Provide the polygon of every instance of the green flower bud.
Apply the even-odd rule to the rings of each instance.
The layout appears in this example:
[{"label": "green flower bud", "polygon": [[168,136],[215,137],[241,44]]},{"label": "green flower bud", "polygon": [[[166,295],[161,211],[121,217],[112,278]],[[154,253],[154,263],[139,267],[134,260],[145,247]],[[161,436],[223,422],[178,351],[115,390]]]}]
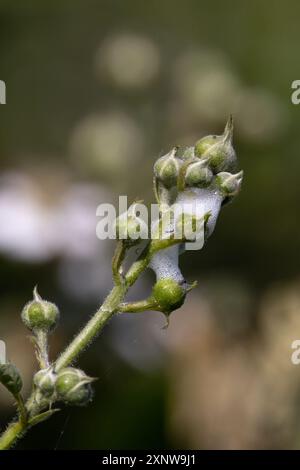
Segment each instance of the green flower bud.
[{"label": "green flower bud", "polygon": [[23,321],[28,328],[33,331],[36,330],[41,330],[48,331],[53,330],[56,325],[59,318],[59,311],[56,305],[41,298],[37,291],[36,286],[33,293],[33,301],[27,303],[23,309],[21,316]]},{"label": "green flower bud", "polygon": [[117,238],[123,240],[130,245],[136,244],[139,240],[143,238],[147,238],[148,232],[147,225],[145,221],[140,217],[135,214],[138,212],[138,203],[133,203],[129,208],[127,212],[119,216],[116,220],[116,234]]},{"label": "green flower bud", "polygon": [[56,375],[51,368],[46,368],[48,369],[43,369],[37,372],[34,377],[34,384],[45,397],[50,397],[54,395],[55,391],[55,384],[57,376]]},{"label": "green flower bud", "polygon": [[157,160],[154,166],[154,173],[157,179],[168,189],[169,189],[177,185],[177,179],[179,172],[180,167],[182,163],[180,159],[176,157],[177,148],[176,147],[169,152],[169,153],[162,157]]},{"label": "green flower bud", "polygon": [[225,128],[224,132],[221,136],[213,135],[207,136],[199,140],[195,145],[195,157],[208,159],[210,167],[215,174],[221,171],[232,171],[236,165],[236,154],[232,145],[233,125],[232,115],[230,117]]},{"label": "green flower bud", "polygon": [[59,399],[71,405],[78,405],[78,406],[87,404],[91,399],[92,395],[92,391],[90,383],[96,379],[88,377],[83,371],[70,367],[68,367],[63,369],[58,373],[56,383],[56,391]]},{"label": "green flower bud", "polygon": [[221,172],[216,175],[215,181],[216,185],[226,199],[228,197],[230,198],[235,196],[240,190],[243,177],[243,171],[240,171],[240,172],[236,174],[232,174],[227,172]]},{"label": "green flower bud", "polygon": [[157,303],[164,313],[168,314],[182,306],[184,302],[186,291],[178,282],[171,278],[163,278],[158,280],[155,284],[153,288],[152,294]]},{"label": "green flower bud", "polygon": [[208,160],[202,159],[188,165],[186,170],[185,177],[185,182],[186,186],[195,187],[205,188],[209,186],[213,178],[213,172],[208,168],[207,164]]}]

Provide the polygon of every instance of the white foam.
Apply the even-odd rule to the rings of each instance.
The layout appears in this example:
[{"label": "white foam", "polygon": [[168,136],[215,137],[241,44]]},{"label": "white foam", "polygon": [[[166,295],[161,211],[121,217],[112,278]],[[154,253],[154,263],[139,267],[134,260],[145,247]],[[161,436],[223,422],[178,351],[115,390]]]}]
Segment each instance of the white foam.
[{"label": "white foam", "polygon": [[[210,217],[207,223],[207,236],[211,235],[215,227],[220,210],[222,201],[222,196],[216,189],[210,188],[206,189],[198,188],[192,188],[179,194],[174,204],[178,204],[183,212],[194,216],[198,219],[202,218],[208,213],[210,213]],[[157,279],[166,278],[171,278],[181,283],[184,279],[179,267],[179,254],[184,253],[184,245],[180,244],[160,251],[153,256],[149,266],[155,272]],[[153,226],[157,226],[157,222],[154,222]]]},{"label": "white foam", "polygon": [[222,200],[222,195],[215,189],[210,188],[206,189],[198,188],[191,188],[190,190],[186,190],[178,195],[175,204],[179,204],[182,208],[185,213],[190,214],[194,216],[199,219],[205,216],[205,214],[209,213],[211,214],[207,224],[208,236],[211,235],[215,227],[218,216],[220,211]]},{"label": "white foam", "polygon": [[178,265],[179,251],[179,246],[177,245],[172,247],[162,250],[156,253],[153,257],[149,265],[150,268],[155,272],[157,279],[170,278],[174,279],[176,282],[180,282],[185,281]]}]

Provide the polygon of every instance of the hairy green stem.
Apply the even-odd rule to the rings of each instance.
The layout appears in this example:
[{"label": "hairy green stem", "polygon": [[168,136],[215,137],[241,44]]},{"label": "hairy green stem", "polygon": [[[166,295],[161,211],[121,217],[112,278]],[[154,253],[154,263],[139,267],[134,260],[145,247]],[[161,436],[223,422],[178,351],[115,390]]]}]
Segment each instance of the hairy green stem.
[{"label": "hairy green stem", "polygon": [[[59,357],[55,362],[54,369],[57,372],[71,363],[80,356],[79,355],[99,333],[108,321],[118,310],[120,304],[124,298],[128,290],[134,283],[142,272],[146,269],[149,263],[150,259],[154,252],[152,248],[153,244],[150,242],[145,248],[136,262],[132,266],[128,272],[123,283],[115,285],[111,292],[99,309],[85,326],[73,340],[63,353]],[[123,248],[119,247],[118,246],[116,259],[123,259]]]},{"label": "hairy green stem", "polygon": [[38,361],[41,369],[47,368],[49,366],[48,349],[48,336],[47,332],[43,330],[39,330],[35,335],[35,339],[37,347],[37,353],[36,351],[37,359]]},{"label": "hairy green stem", "polygon": [[119,308],[120,312],[125,313],[137,313],[142,312],[148,310],[159,310],[159,307],[156,301],[151,296],[150,298],[143,300],[132,302],[128,302],[120,304]]},{"label": "hairy green stem", "polygon": [[12,422],[7,428],[1,436],[0,441],[0,450],[6,450],[12,447],[16,442],[19,439],[25,434],[26,430],[26,426],[22,421],[18,421],[16,422]]},{"label": "hairy green stem", "polygon": [[27,424],[27,420],[28,416],[27,415],[27,410],[22,396],[19,392],[15,397],[17,402],[19,412],[20,422],[21,422],[25,425]]},{"label": "hairy green stem", "polygon": [[56,372],[67,366],[75,360],[79,355],[99,333],[108,321],[117,310],[120,303],[123,299],[128,289],[127,289],[125,285],[119,285],[114,287],[106,299],[103,304],[85,326],[73,340],[63,353],[59,357],[56,361],[54,368]]},{"label": "hairy green stem", "polygon": [[126,251],[126,246],[123,240],[119,240],[121,241],[118,241],[114,256],[113,257],[112,264],[112,268],[113,278],[116,285],[118,285],[122,284],[123,280],[122,269],[122,263],[125,257]]}]

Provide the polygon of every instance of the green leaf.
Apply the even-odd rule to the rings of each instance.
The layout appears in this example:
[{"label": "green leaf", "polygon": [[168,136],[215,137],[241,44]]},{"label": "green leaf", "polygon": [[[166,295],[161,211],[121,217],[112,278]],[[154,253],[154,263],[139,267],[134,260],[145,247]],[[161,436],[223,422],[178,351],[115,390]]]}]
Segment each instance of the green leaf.
[{"label": "green leaf", "polygon": [[11,363],[7,363],[5,364],[0,364],[0,381],[8,390],[11,393],[15,396],[16,395],[21,391],[22,387],[22,380],[19,372],[15,366]]}]

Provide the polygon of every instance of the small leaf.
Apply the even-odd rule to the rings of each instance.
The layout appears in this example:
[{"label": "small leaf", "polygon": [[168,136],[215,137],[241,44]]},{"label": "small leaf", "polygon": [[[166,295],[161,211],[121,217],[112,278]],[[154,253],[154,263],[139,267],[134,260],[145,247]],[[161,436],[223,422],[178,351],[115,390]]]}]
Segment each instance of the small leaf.
[{"label": "small leaf", "polygon": [[22,387],[22,380],[19,372],[13,363],[7,363],[5,364],[0,364],[0,381],[8,390],[11,393],[15,396],[16,395],[21,391]]},{"label": "small leaf", "polygon": [[30,419],[28,423],[29,426],[33,426],[46,420],[52,416],[54,414],[59,411],[61,410],[57,408],[58,409],[52,409],[42,413]]}]

